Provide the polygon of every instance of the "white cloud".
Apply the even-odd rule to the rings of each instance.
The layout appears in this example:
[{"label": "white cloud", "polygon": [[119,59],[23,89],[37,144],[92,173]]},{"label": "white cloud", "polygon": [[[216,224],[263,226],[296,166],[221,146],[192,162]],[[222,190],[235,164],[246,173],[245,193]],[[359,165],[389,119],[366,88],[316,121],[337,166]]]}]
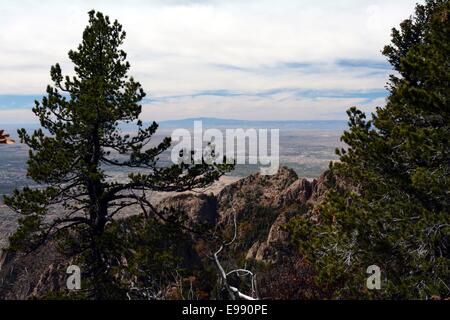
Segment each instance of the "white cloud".
[{"label": "white cloud", "polygon": [[[362,68],[346,68],[332,63],[340,59],[367,60],[384,60],[379,51],[390,39],[390,29],[412,12],[415,3],[409,0],[353,0],[335,1],[327,0],[281,1],[256,0],[244,1],[105,1],[74,1],[68,6],[66,2],[53,0],[29,1],[2,0],[0,4],[0,74],[0,94],[38,94],[43,92],[49,80],[49,67],[56,62],[60,62],[66,72],[72,70],[67,55],[68,50],[75,48],[80,41],[82,32],[87,22],[87,11],[93,8],[102,11],[123,24],[128,35],[125,46],[132,66],[132,73],[144,86],[145,90],[154,96],[186,95],[209,90],[228,90],[240,92],[259,92],[273,89],[286,88],[353,90],[382,89],[387,79],[387,71],[372,74],[370,70]],[[280,66],[293,62],[316,65],[314,71]],[[282,114],[291,117],[287,108]],[[318,118],[325,108],[316,113]],[[242,101],[251,108],[251,103]],[[214,111],[214,105],[207,109]]]},{"label": "white cloud", "polygon": [[339,120],[346,119],[346,115],[345,110],[352,106],[357,105],[367,112],[372,112],[376,106],[380,106],[384,104],[384,99],[369,100],[364,98],[340,98],[336,97],[318,98],[313,98],[297,97],[287,93],[283,93],[268,97],[246,96],[208,96],[184,97],[162,101],[158,101],[143,106],[143,119],[168,120],[175,118],[180,119],[192,117],[207,117],[236,118],[250,120],[285,120],[289,119],[316,120]]}]

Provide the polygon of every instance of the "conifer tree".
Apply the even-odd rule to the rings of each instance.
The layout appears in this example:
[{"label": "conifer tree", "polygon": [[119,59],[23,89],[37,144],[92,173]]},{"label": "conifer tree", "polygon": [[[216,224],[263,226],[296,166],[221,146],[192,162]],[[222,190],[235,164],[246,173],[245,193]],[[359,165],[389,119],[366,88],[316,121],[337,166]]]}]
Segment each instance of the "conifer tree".
[{"label": "conifer tree", "polygon": [[[121,48],[126,35],[118,21],[112,22],[100,12],[90,11],[89,23],[84,32],[82,42],[75,51],[69,51],[69,57],[74,65],[74,76],[64,76],[59,63],[52,67],[50,73],[54,85],[46,88],[47,95],[32,109],[40,121],[42,128],[29,135],[24,129],[19,130],[20,141],[30,147],[27,176],[39,184],[41,188],[16,190],[11,197],[5,197],[5,203],[21,215],[18,231],[11,237],[11,248],[16,250],[33,249],[62,232],[75,236],[77,250],[84,255],[88,275],[91,280],[93,297],[100,299],[111,297],[109,269],[102,245],[112,239],[102,239],[105,230],[116,214],[125,208],[137,204],[147,208],[151,212],[152,206],[147,196],[149,191],[184,191],[209,185],[233,166],[226,165],[182,163],[164,167],[159,164],[160,155],[170,147],[170,137],[150,148],[153,135],[159,126],[155,123],[145,127],[139,117],[142,110],[141,102],[145,95],[140,83],[128,76],[130,65],[126,60],[127,55]],[[105,170],[111,167],[119,167],[132,173],[127,181],[112,181]],[[123,124],[136,126],[136,135],[125,135],[120,129]]]},{"label": "conifer tree", "polygon": [[[414,298],[428,299],[434,296],[444,298],[450,296],[450,241],[450,70],[450,2],[446,0],[427,0],[425,5],[417,5],[414,15],[402,23],[399,29],[393,29],[392,42],[382,50],[397,73],[390,77],[387,105],[377,109],[370,120],[366,119],[366,115],[355,107],[349,110],[349,128],[341,138],[348,147],[338,151],[341,162],[332,166],[332,171],[352,187],[340,191],[336,186],[323,206],[319,223],[312,223],[304,218],[297,218],[290,224],[295,240],[303,252],[316,267],[320,275],[319,280],[336,288],[336,297],[358,298],[362,297],[403,299]],[[366,269],[372,265],[381,267],[382,290],[368,290]]]}]

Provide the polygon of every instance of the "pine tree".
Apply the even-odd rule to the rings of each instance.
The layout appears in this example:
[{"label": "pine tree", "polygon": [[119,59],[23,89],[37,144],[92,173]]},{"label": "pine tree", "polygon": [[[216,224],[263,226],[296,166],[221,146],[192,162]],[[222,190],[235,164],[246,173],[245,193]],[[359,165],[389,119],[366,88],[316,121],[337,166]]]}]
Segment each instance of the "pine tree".
[{"label": "pine tree", "polygon": [[[100,12],[90,11],[89,23],[84,32],[82,42],[76,50],[69,52],[69,58],[74,64],[75,76],[63,76],[59,63],[52,67],[50,72],[54,86],[47,86],[47,95],[33,109],[42,127],[30,135],[23,129],[19,130],[20,141],[29,146],[28,176],[43,187],[16,190],[11,197],[5,197],[5,203],[21,215],[17,232],[10,239],[12,249],[18,250],[33,249],[61,233],[75,235],[76,243],[75,250],[84,254],[87,272],[92,284],[94,297],[100,299],[111,297],[109,269],[102,245],[112,239],[102,239],[106,227],[120,210],[138,203],[148,213],[156,213],[147,197],[148,191],[184,191],[207,186],[233,167],[231,166],[202,163],[193,165],[183,163],[164,167],[159,164],[159,156],[171,146],[170,138],[166,138],[155,147],[148,147],[158,126],[155,122],[146,128],[139,118],[142,108],[140,104],[145,95],[140,83],[128,76],[130,65],[126,60],[127,55],[121,48],[126,35],[118,21],[112,22]],[[111,181],[105,169],[109,167],[118,167],[131,172],[127,181]],[[136,125],[136,136],[122,134],[121,124]]]},{"label": "pine tree", "polygon": [[[417,5],[414,15],[402,23],[399,30],[393,28],[392,43],[382,51],[397,72],[390,78],[387,105],[377,109],[370,120],[356,108],[349,109],[349,129],[341,137],[348,147],[338,151],[341,162],[331,166],[334,173],[352,185],[346,191],[334,189],[323,206],[319,223],[312,223],[303,218],[294,219],[291,226],[296,242],[320,274],[319,281],[336,287],[336,297],[358,298],[363,297],[404,299],[413,298],[450,297],[450,257],[449,253],[450,219],[450,49],[450,2],[446,0],[428,0],[425,5]],[[366,287],[366,269],[372,265],[379,265],[382,273],[382,289],[371,291]]]}]

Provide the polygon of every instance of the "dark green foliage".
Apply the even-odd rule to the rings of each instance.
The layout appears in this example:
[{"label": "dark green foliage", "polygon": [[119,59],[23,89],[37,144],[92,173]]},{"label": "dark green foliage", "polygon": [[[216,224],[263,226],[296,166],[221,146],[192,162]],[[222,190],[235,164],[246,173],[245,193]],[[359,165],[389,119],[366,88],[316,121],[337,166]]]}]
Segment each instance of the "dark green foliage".
[{"label": "dark green foliage", "polygon": [[[169,217],[167,223],[153,217],[147,218],[141,215],[113,221],[107,225],[98,245],[102,247],[110,270],[109,275],[111,279],[104,279],[104,285],[108,291],[108,299],[125,299],[142,300],[167,298],[165,290],[181,279],[186,279],[194,273],[202,271],[196,264],[196,258],[193,248],[193,241],[187,232],[183,230],[182,226],[184,219],[182,212]],[[85,253],[80,255],[79,249],[85,246],[89,247],[89,243],[83,243],[87,237],[80,237],[81,230],[74,230],[60,238],[58,242],[61,250],[69,256],[74,256],[73,263],[84,266],[82,276],[82,291],[69,291],[61,287],[59,291],[46,293],[39,299],[62,300],[86,299],[90,297],[90,291],[83,288],[91,288],[99,280],[88,275],[95,270],[89,270],[90,256]],[[65,274],[65,269],[59,271]]]},{"label": "dark green foliage", "polygon": [[261,299],[290,300],[313,300],[330,299],[332,291],[330,288],[320,286],[316,283],[315,278],[316,273],[312,266],[302,256],[294,252],[290,255],[283,255],[276,264],[266,266],[265,270],[258,270],[257,279],[258,277],[258,292]]},{"label": "dark green foliage", "polygon": [[252,212],[246,215],[239,221],[238,226],[238,230],[239,240],[236,245],[240,251],[243,249],[249,249],[257,241],[261,242],[266,240],[269,233],[271,227],[279,214],[278,210],[273,208],[263,207],[256,207]]},{"label": "dark green foliage", "polygon": [[[355,108],[349,110],[349,129],[341,138],[349,147],[338,151],[342,161],[332,167],[333,173],[350,181],[353,187],[344,192],[332,191],[322,209],[319,223],[313,223],[304,218],[296,218],[290,224],[296,243],[320,273],[319,282],[331,284],[335,287],[335,297],[356,298],[409,299],[414,298],[427,299],[433,296],[450,297],[450,255],[449,251],[450,221],[450,142],[450,2],[446,0],[428,0],[425,5],[417,5],[415,15],[401,24],[400,30],[393,29],[392,44],[386,47],[383,52],[397,72],[390,80],[390,93],[386,107],[377,109],[371,120],[366,120],[365,114]],[[383,277],[382,290],[369,291],[366,287],[366,268],[372,264],[381,267]]]},{"label": "dark green foliage", "polygon": [[[109,291],[106,285],[111,283],[112,277],[107,250],[112,241],[104,239],[105,226],[113,221],[114,216],[122,209],[134,204],[140,206],[147,216],[155,213],[145,193],[149,191],[184,191],[208,185],[233,167],[225,165],[209,165],[205,163],[197,165],[181,164],[163,168],[158,165],[159,156],[170,147],[171,141],[168,137],[155,147],[148,147],[153,135],[159,126],[155,123],[145,127],[139,117],[142,107],[140,103],[145,94],[140,84],[128,76],[129,64],[126,60],[126,53],[120,48],[126,36],[121,25],[98,12],[90,11],[89,24],[83,34],[83,40],[76,50],[69,52],[69,57],[74,64],[75,75],[64,77],[59,63],[52,67],[50,72],[54,86],[47,86],[47,95],[32,109],[49,135],[41,129],[30,135],[23,129],[18,131],[21,141],[29,146],[28,176],[43,186],[38,189],[16,190],[12,196],[5,198],[5,203],[22,215],[18,231],[11,239],[11,248],[18,250],[34,248],[62,230],[77,230],[83,246],[78,248],[86,254],[86,262],[89,267],[89,274],[95,281],[93,293],[96,298],[108,298]],[[141,170],[137,173],[129,174],[129,181],[110,181],[104,169],[106,165]],[[124,123],[135,124],[137,135],[131,136],[122,133],[119,126]]]},{"label": "dark green foliage", "polygon": [[117,279],[118,286],[115,291],[123,295],[117,298],[127,298],[126,294],[133,299],[152,299],[163,298],[159,292],[170,284],[175,282],[177,276],[181,277],[185,274],[184,270],[189,256],[192,252],[190,238],[180,227],[178,223],[162,223],[153,218],[146,219],[141,216],[136,216],[123,221],[115,221],[105,233],[104,239],[112,275]]}]

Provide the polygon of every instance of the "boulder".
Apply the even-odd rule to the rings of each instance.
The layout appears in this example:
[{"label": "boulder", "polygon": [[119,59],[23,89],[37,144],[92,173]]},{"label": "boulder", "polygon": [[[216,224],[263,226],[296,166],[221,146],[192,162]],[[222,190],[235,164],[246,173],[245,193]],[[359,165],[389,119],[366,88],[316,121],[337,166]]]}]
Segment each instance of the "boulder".
[{"label": "boulder", "polygon": [[14,144],[15,142],[15,141],[11,139],[9,134],[6,134],[6,132],[4,130],[0,129],[0,144]]},{"label": "boulder", "polygon": [[197,225],[215,225],[218,219],[217,202],[214,196],[203,194],[184,193],[176,196],[170,197],[161,202],[157,207],[158,210],[176,210],[185,213],[188,219],[188,225],[192,226]]}]

